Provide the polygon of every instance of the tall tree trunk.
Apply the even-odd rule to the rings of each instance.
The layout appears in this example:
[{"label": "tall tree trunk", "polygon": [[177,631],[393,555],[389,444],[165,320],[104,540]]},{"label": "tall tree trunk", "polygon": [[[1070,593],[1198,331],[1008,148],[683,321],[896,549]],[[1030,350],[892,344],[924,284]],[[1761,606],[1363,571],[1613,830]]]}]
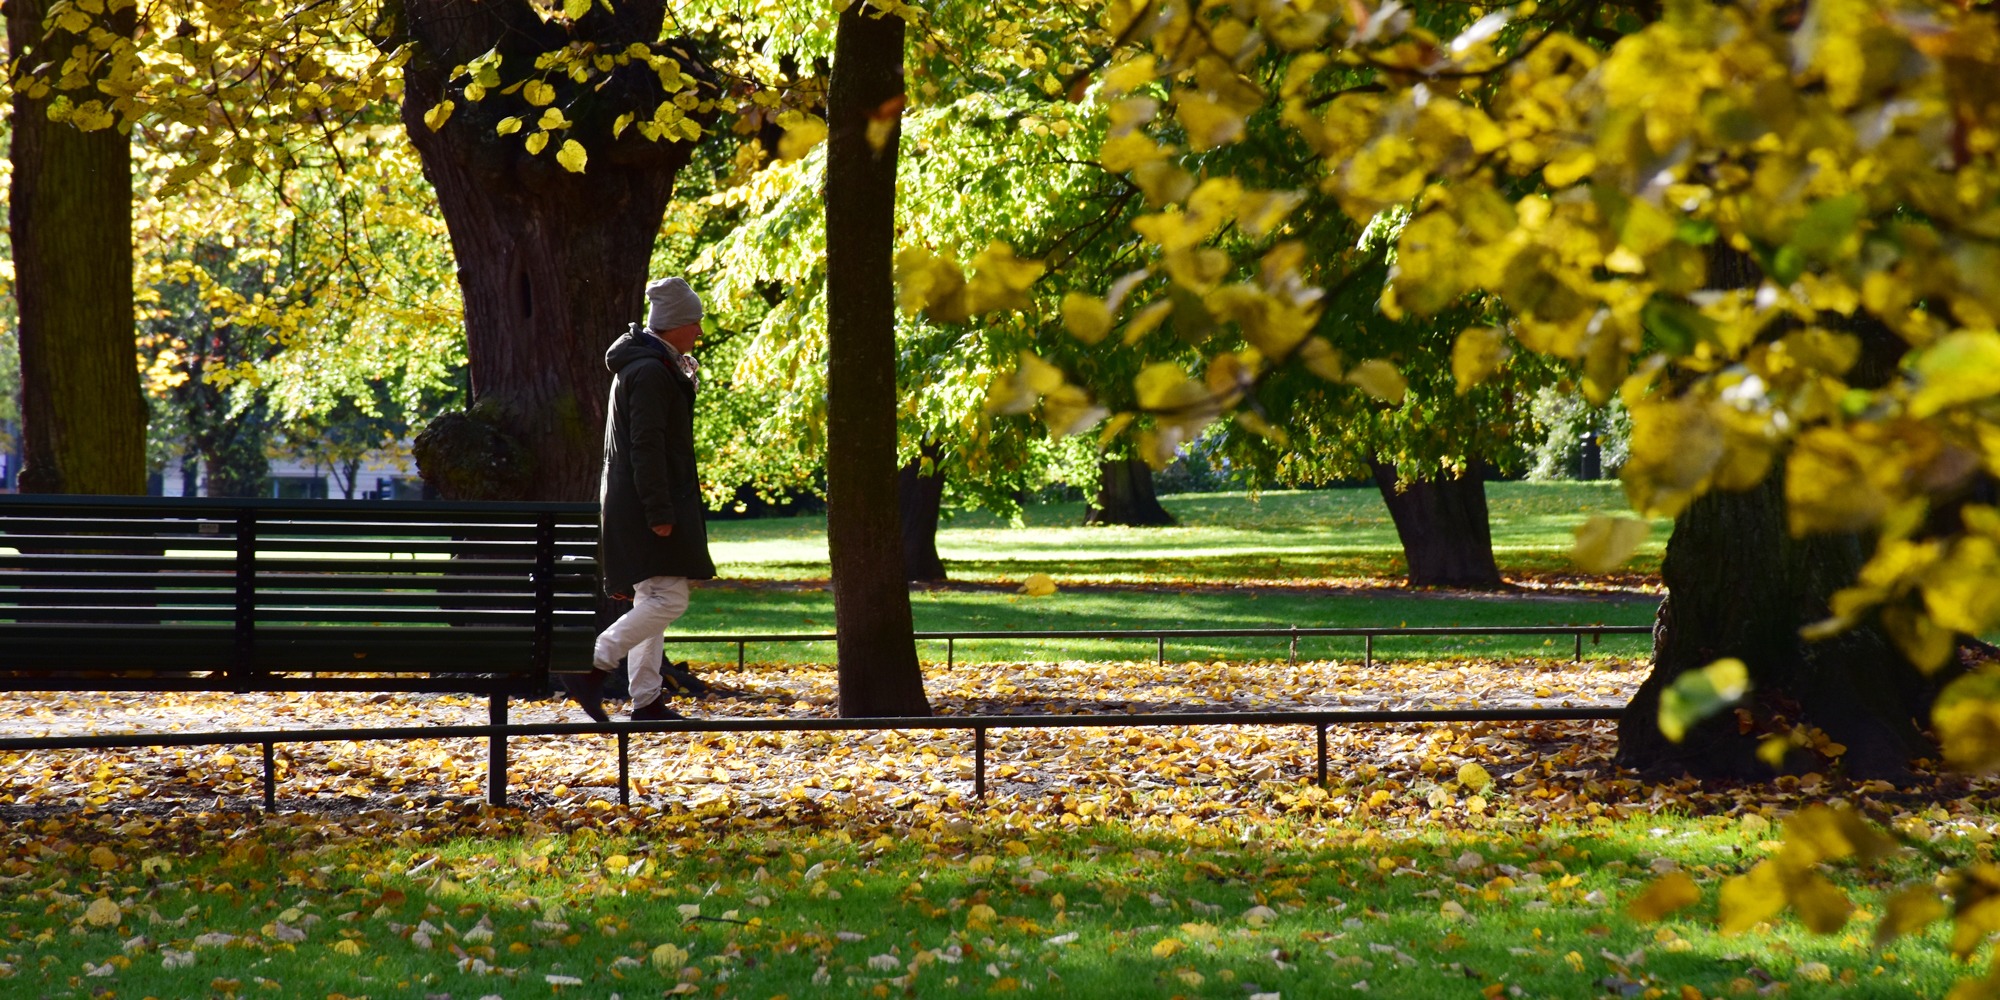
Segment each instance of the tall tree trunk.
[{"label": "tall tree trunk", "polygon": [[1484,484],[1475,461],[1463,476],[1450,479],[1442,476],[1399,483],[1395,466],[1378,461],[1370,461],[1372,474],[1397,530],[1406,557],[1409,585],[1419,587],[1446,587],[1470,589],[1496,589],[1503,586],[1493,554]]},{"label": "tall tree trunk", "polygon": [[1086,512],[1085,523],[1090,525],[1171,526],[1178,522],[1158,501],[1154,486],[1152,471],[1145,461],[1136,457],[1108,458],[1100,462],[1097,494]]},{"label": "tall tree trunk", "polygon": [[[39,100],[18,91],[12,105],[10,228],[14,257],[20,363],[23,468],[18,481],[22,492],[88,494],[143,494],[147,413],[138,370],[133,299],[132,175],[129,137],[114,128],[85,132],[47,118],[49,102],[59,97],[81,104],[104,100],[91,77],[72,90],[51,89]],[[73,48],[90,46],[86,38],[61,30],[43,40],[47,0],[6,0],[9,50],[24,69],[47,63],[51,86]],[[134,8],[128,7],[93,25],[130,37]]]},{"label": "tall tree trunk", "polygon": [[[930,715],[914,644],[912,610],[902,572],[901,527],[896,495],[897,395],[893,269],[895,192],[903,85],[904,21],[857,1],[839,14],[829,92],[826,202],[828,323],[828,540],[836,618],[840,712],[844,717]],[[885,141],[869,142],[870,121],[891,122]]]},{"label": "tall tree trunk", "polygon": [[[1913,758],[1935,752],[1921,732],[1938,687],[1950,674],[1926,677],[1903,658],[1877,624],[1864,624],[1826,641],[1806,642],[1797,630],[1828,616],[1830,595],[1853,582],[1873,543],[1854,534],[1793,537],[1788,530],[1782,463],[1776,463],[1763,482],[1747,491],[1707,493],[1678,516],[1661,571],[1668,595],[1659,608],[1654,631],[1654,668],[1620,718],[1618,764],[1654,773],[1741,778],[1769,777],[1772,770],[1753,755],[1760,732],[1784,725],[1811,724],[1847,748],[1840,763],[1856,777],[1904,777]],[[1741,658],[1750,673],[1749,728],[1736,712],[1722,712],[1689,730],[1680,744],[1668,742],[1658,729],[1659,695],[1681,674],[1724,657]],[[1846,324],[1863,348],[1847,380],[1860,388],[1880,387],[1891,377],[1906,346],[1896,334],[1859,313]],[[1718,243],[1709,250],[1709,283],[1716,288],[1752,288],[1762,277],[1753,259]],[[1765,336],[1785,333],[1781,325]]]},{"label": "tall tree trunk", "polygon": [[[944,458],[942,450],[935,442],[925,441],[916,456],[898,471],[898,487],[904,572],[906,581],[944,582],[948,577],[937,548],[937,538],[945,480],[942,465]],[[931,467],[928,473],[923,470],[926,463]]]},{"label": "tall tree trunk", "polygon": [[[1676,521],[1661,573],[1669,595],[1660,606],[1655,627],[1655,666],[1620,719],[1618,764],[1653,772],[1741,778],[1768,777],[1772,771],[1755,757],[1756,742],[1782,718],[1787,724],[1814,724],[1848,749],[1841,760],[1850,773],[1868,778],[1906,775],[1909,761],[1931,749],[1921,733],[1937,684],[1909,665],[1877,627],[1860,627],[1828,640],[1808,643],[1798,634],[1801,627],[1827,617],[1830,594],[1851,583],[1866,558],[1865,540],[1851,535],[1792,538],[1786,524],[1782,471],[1774,471],[1760,486],[1740,493],[1713,493],[1696,500]],[[1748,667],[1752,689],[1747,705],[1755,725],[1743,728],[1736,712],[1722,712],[1689,730],[1680,744],[1668,742],[1658,728],[1659,694],[1681,674],[1724,657],[1739,657]]]},{"label": "tall tree trunk", "polygon": [[[554,103],[574,125],[551,135],[541,155],[529,155],[523,144],[544,112],[521,95],[494,92],[474,104],[457,93],[448,76],[490,49],[502,53],[501,77],[510,83],[529,73],[535,56],[579,41],[613,53],[639,42],[680,61],[683,73],[704,73],[684,43],[659,43],[664,0],[636,0],[595,7],[570,30],[538,17],[531,3],[407,0],[402,4],[413,55],[405,70],[403,121],[433,186],[452,241],[464,303],[471,388],[469,410],[439,417],[419,435],[414,451],[426,483],[447,499],[591,500],[597,494],[605,400],[611,378],[603,352],[642,313],[651,252],[678,172],[691,156],[692,144],[647,141],[635,126],[611,135],[617,115],[635,110],[643,120],[659,102],[670,99],[653,70],[639,60],[581,85],[558,73],[545,75],[556,91]],[[571,137],[589,153],[585,172],[573,173],[558,164],[555,153]],[[424,116],[449,96],[456,106],[441,128],[431,129]],[[496,123],[509,116],[523,118],[527,125],[511,136],[497,136]]]}]

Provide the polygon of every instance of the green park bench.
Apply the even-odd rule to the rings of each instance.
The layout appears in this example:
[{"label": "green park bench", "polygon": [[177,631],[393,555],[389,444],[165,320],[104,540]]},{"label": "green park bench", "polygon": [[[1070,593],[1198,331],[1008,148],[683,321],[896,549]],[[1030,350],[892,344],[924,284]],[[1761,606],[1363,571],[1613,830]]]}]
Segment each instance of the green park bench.
[{"label": "green park bench", "polygon": [[504,722],[508,697],[544,697],[551,689],[551,670],[587,668],[598,613],[595,503],[474,503],[0,495],[0,690],[447,692],[489,696],[495,722]]}]

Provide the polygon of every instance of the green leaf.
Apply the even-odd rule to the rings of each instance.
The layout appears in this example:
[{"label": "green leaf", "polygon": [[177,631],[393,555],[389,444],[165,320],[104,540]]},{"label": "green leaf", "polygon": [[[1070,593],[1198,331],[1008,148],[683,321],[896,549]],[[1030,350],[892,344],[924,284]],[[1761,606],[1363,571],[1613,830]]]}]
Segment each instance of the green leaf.
[{"label": "green leaf", "polygon": [[1722,658],[1701,668],[1684,672],[1660,695],[1658,722],[1661,731],[1670,741],[1678,743],[1683,739],[1688,728],[1739,700],[1749,689],[1748,671],[1743,661],[1735,658]]}]

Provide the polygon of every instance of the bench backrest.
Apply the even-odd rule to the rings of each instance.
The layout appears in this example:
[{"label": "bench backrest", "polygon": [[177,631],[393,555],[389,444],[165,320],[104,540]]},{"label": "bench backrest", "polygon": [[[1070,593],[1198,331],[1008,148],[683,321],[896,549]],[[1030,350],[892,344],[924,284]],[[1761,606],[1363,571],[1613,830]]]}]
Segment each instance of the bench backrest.
[{"label": "bench backrest", "polygon": [[550,664],[586,663],[597,609],[596,504],[467,503],[24,496],[0,496],[0,688],[162,689],[546,691]]}]

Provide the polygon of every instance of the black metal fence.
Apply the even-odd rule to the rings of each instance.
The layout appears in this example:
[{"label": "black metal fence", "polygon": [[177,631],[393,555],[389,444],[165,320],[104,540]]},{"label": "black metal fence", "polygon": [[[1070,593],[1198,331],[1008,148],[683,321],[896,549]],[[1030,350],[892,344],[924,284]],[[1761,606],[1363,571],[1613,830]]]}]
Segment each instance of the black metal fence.
[{"label": "black metal fence", "polygon": [[[1585,636],[1598,640],[1607,635],[1651,635],[1652,625],[1555,625],[1545,626],[1348,627],[1305,627],[1214,629],[1038,630],[936,631],[915,633],[918,642],[945,642],[947,667],[954,665],[957,642],[971,640],[1073,639],[1078,640],[1152,640],[1156,645],[1158,664],[1165,666],[1168,640],[1215,638],[1265,638],[1289,640],[1288,659],[1296,663],[1299,638],[1356,637],[1364,639],[1364,665],[1373,666],[1377,637],[1503,636],[1573,636],[1575,641],[1574,660],[1583,660]],[[665,642],[676,645],[732,644],[737,647],[739,669],[745,667],[747,646],[751,643],[815,643],[836,641],[835,633],[732,633],[700,635],[667,635]]]},{"label": "black metal fence", "polygon": [[1299,726],[1316,731],[1316,781],[1324,786],[1327,779],[1327,730],[1336,725],[1405,723],[1598,721],[1618,718],[1619,706],[1513,708],[1509,709],[1317,710],[1273,712],[1196,712],[1129,715],[1001,715],[892,718],[725,718],[630,722],[471,725],[186,733],[150,733],[0,738],[0,752],[202,746],[261,746],[263,763],[263,798],[266,809],[276,809],[275,747],[280,744],[392,740],[481,738],[489,740],[487,801],[495,806],[507,804],[507,741],[511,738],[562,736],[612,735],[616,737],[619,804],[629,805],[629,747],[632,736],[650,734],[784,732],[788,733],[926,730],[966,731],[972,733],[976,798],[985,798],[986,732],[997,728],[1116,728],[1194,726]]}]

